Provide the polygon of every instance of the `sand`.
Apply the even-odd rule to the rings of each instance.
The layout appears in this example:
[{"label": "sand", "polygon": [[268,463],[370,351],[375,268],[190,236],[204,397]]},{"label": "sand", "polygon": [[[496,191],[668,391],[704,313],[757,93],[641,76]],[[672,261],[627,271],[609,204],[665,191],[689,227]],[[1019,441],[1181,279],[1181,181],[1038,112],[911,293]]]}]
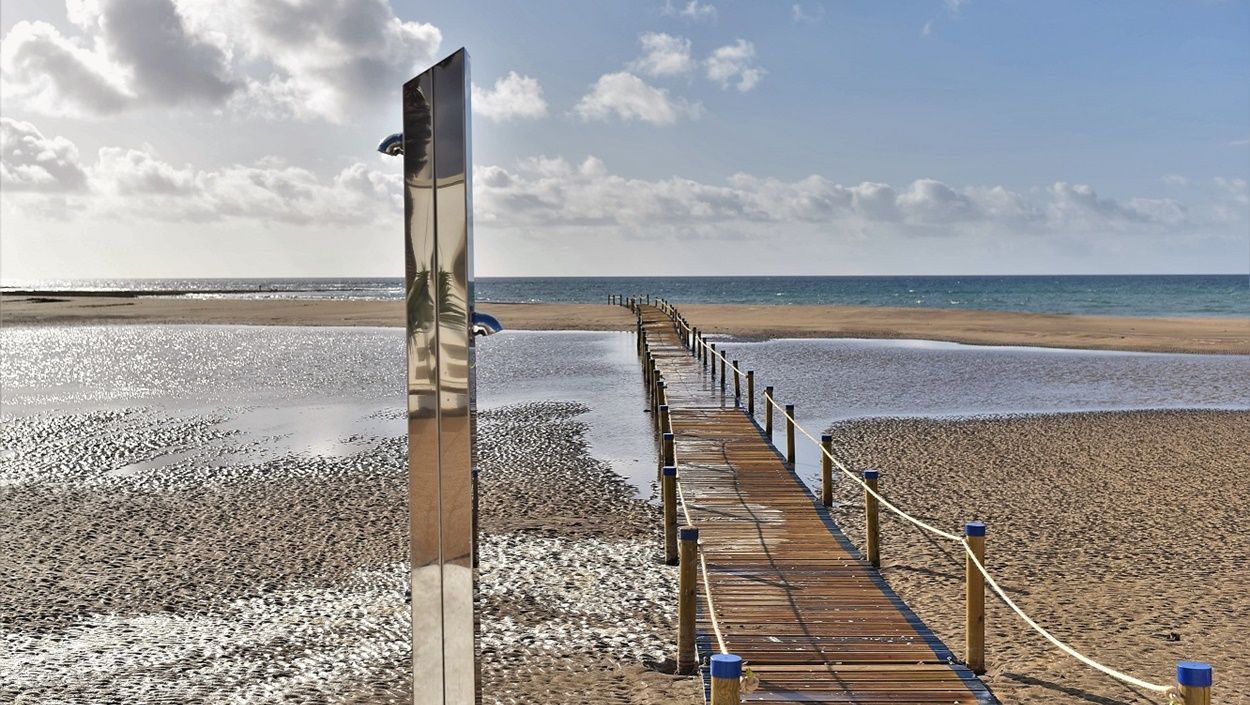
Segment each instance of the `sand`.
[{"label": "sand", "polygon": [[[1177,660],[1192,659],[1213,663],[1216,675],[1215,702],[1239,703],[1250,693],[1250,592],[1244,587],[1250,579],[1250,459],[1244,447],[1250,435],[1250,412],[1146,411],[964,420],[862,420],[833,426],[836,450],[853,468],[879,467],[884,494],[914,514],[947,529],[974,518],[987,522],[987,563],[1009,594],[1033,617],[1078,650],[1106,664],[1151,682],[1170,683]],[[1096,703],[1100,705],[1159,702],[1079,664],[1050,647],[995,598],[987,597],[987,682],[1005,704]],[[958,655],[963,651],[963,559],[958,547],[936,542],[882,510],[882,575]],[[862,546],[862,500],[849,481],[837,482],[837,498],[850,504],[834,515],[856,544]]]},{"label": "sand", "polygon": [[[807,306],[690,305],[681,307],[687,318],[705,331],[751,338],[801,337],[914,338],[991,345],[1015,345],[1166,352],[1250,354],[1250,320],[1242,318],[1152,318],[1058,315],[942,309]],[[7,326],[88,323],[184,323],[294,325],[402,326],[402,305],[398,302],[373,301],[204,299],[137,297],[4,295],[0,302],[0,323]],[[633,319],[626,309],[605,304],[481,304],[480,309],[499,318],[507,328],[537,330],[625,330],[633,327]]]},{"label": "sand", "polygon": [[[372,450],[343,457],[292,455],[254,464],[224,454],[215,470],[183,463],[119,472],[144,459],[221,440],[222,414],[176,417],[146,408],[6,416],[0,439],[0,605],[0,703],[177,703],[196,702],[411,703],[407,587],[407,474],[404,436],[381,438]],[[581,405],[545,402],[485,411],[478,416],[481,489],[480,591],[483,703],[611,704],[700,703],[700,681],[664,675],[664,661],[675,633],[675,570],[660,563],[657,508],[634,497],[633,488],[587,451]]]}]

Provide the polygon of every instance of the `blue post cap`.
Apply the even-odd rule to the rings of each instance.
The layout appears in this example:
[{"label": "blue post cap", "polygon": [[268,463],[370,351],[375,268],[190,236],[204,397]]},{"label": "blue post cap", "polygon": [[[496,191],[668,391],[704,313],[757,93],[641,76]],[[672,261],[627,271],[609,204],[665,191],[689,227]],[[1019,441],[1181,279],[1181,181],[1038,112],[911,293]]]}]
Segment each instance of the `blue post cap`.
[{"label": "blue post cap", "polygon": [[793,413],[795,406],[794,404],[786,404],[785,406],[786,412],[792,415],[793,415]]},{"label": "blue post cap", "polygon": [[1193,661],[1182,661],[1177,664],[1177,681],[1179,685],[1190,687],[1211,687],[1213,682],[1213,669],[1211,665],[1206,663]]},{"label": "blue post cap", "polygon": [[663,411],[667,411],[670,408],[668,404],[660,404],[658,408]]},{"label": "blue post cap", "polygon": [[877,469],[866,469],[862,472],[864,480],[874,480],[879,479],[880,473]]},{"label": "blue post cap", "polygon": [[662,440],[667,441],[674,439],[674,434],[671,432],[664,432],[662,435]]},{"label": "blue post cap", "polygon": [[699,532],[697,528],[692,526],[684,526],[679,529],[679,539],[682,541],[694,541],[698,539]]},{"label": "blue post cap", "polygon": [[741,657],[730,654],[716,654],[711,657],[710,662],[711,678],[736,679],[741,677],[742,669],[742,661]]},{"label": "blue post cap", "polygon": [[676,476],[677,472],[677,468],[674,466],[664,466],[662,469],[662,474],[665,476]]},{"label": "blue post cap", "polygon": [[832,443],[832,434],[822,434],[821,439],[822,443]]},{"label": "blue post cap", "polygon": [[971,521],[966,523],[965,528],[965,535],[971,537],[984,537],[986,534],[986,525],[980,521]]}]

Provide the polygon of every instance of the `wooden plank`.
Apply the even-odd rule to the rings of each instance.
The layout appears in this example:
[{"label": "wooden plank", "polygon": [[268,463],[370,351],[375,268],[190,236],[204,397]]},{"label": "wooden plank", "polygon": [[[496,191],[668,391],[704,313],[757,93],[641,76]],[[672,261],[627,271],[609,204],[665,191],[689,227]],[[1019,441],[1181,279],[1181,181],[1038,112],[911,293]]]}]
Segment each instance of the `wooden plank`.
[{"label": "wooden plank", "polygon": [[[683,347],[670,319],[657,308],[644,305],[641,312],[649,348],[665,381],[683,506],[682,523],[686,515],[700,530],[700,547],[707,570],[700,569],[700,580],[710,586],[715,613],[728,650],[742,657],[759,679],[759,688],[743,697],[749,703],[905,703],[990,704],[998,701],[912,613],[836,527],[825,508],[810,493],[767,440],[758,424],[737,405],[730,385],[726,394],[708,371],[719,368],[719,360],[709,360],[707,369]],[[698,599],[698,640],[703,657],[717,647],[707,599],[701,584]]]}]

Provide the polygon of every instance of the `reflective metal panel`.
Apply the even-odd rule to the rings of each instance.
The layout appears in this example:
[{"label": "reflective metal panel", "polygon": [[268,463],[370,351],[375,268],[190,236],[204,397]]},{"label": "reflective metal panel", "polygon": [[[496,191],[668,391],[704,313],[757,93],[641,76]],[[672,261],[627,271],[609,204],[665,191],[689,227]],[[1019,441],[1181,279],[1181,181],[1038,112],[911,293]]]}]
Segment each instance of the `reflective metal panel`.
[{"label": "reflective metal panel", "polygon": [[473,543],[472,416],[473,408],[472,263],[469,158],[468,59],[463,49],[404,85],[404,145],[409,412],[409,448],[412,584],[414,702],[451,705],[472,705],[476,698]]}]

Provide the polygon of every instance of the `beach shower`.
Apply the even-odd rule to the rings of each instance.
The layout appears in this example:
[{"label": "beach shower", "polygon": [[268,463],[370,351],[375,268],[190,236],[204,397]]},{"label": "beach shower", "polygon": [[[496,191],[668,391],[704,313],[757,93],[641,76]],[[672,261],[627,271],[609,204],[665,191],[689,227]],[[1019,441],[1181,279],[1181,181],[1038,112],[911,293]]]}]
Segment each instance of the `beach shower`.
[{"label": "beach shower", "polygon": [[498,320],[474,313],[471,187],[469,57],[463,48],[406,83],[402,93],[403,132],[383,139],[377,150],[404,158],[406,319],[413,692],[414,702],[435,705],[471,705],[479,700],[475,608],[475,482],[472,465],[475,401],[474,338],[500,330]]}]

